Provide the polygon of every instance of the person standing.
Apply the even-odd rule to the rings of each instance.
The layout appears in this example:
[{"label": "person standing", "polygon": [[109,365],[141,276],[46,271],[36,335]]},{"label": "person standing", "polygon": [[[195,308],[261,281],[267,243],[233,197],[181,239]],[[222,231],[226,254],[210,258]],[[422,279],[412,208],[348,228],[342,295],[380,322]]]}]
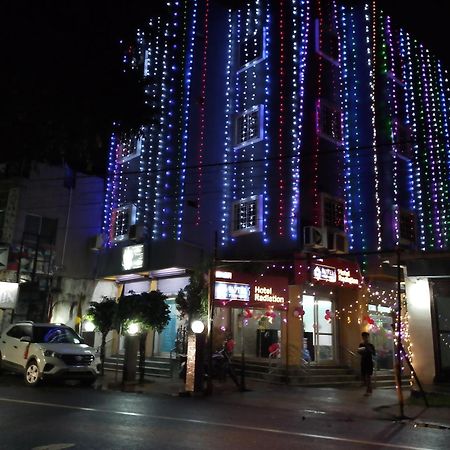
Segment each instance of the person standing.
[{"label": "person standing", "polygon": [[365,395],[367,396],[372,393],[372,389],[371,378],[373,374],[373,358],[376,354],[375,348],[373,344],[369,342],[369,332],[362,332],[361,334],[363,341],[359,346],[358,352],[361,356],[361,375],[363,383],[366,387],[366,391]]}]

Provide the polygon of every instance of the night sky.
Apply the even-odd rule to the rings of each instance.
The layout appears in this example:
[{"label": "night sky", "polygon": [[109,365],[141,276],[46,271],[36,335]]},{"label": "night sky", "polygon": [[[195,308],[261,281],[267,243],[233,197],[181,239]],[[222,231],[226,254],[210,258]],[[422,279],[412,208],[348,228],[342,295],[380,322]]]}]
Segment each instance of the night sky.
[{"label": "night sky", "polygon": [[[57,162],[63,158],[72,165],[99,173],[104,170],[112,122],[131,107],[134,92],[118,88],[127,86],[131,83],[122,73],[122,48],[119,41],[132,39],[137,27],[146,22],[146,18],[155,13],[162,3],[158,0],[128,0],[120,2],[101,0],[3,0],[0,9],[0,48],[2,59],[0,74],[0,134],[2,141],[1,159],[36,154]],[[447,18],[442,9],[442,1],[428,0],[425,4],[404,0],[380,0],[379,4],[400,24],[428,46],[450,67],[450,57],[443,38]],[[219,0],[223,3],[235,3],[239,0]],[[119,92],[130,92],[127,97]]]}]

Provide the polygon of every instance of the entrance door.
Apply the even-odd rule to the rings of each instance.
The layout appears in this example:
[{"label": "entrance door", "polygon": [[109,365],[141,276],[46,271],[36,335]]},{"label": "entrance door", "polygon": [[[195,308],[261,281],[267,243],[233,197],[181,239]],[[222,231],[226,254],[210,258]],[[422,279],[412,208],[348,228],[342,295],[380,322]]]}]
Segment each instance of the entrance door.
[{"label": "entrance door", "polygon": [[313,296],[303,295],[303,309],[305,312],[303,319],[305,338],[305,346],[309,351],[309,355],[312,361],[318,364],[323,363],[329,363],[335,360],[334,331],[334,324],[332,316],[333,308],[333,304],[331,300],[327,299],[320,299]]},{"label": "entrance door", "polygon": [[164,329],[159,335],[159,353],[165,356],[169,354],[175,347],[176,335],[177,315],[177,311],[175,301],[172,299],[166,301],[170,309],[170,319],[167,325]]}]

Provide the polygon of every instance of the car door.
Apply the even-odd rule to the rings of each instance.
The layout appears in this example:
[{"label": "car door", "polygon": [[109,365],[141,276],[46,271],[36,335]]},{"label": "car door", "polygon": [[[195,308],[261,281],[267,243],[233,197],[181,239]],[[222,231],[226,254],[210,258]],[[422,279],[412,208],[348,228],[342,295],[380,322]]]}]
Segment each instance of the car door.
[{"label": "car door", "polygon": [[24,367],[24,353],[30,342],[23,342],[20,340],[23,336],[27,336],[31,338],[31,333],[32,329],[31,325],[16,325],[9,330],[2,338],[2,354],[4,351],[3,362],[17,366]]},{"label": "car door", "polygon": [[14,353],[17,349],[17,344],[19,340],[17,336],[21,334],[21,330],[20,330],[19,326],[14,326],[2,334],[1,341],[0,340],[1,347],[0,347],[2,354],[2,362],[10,365],[13,361]]}]

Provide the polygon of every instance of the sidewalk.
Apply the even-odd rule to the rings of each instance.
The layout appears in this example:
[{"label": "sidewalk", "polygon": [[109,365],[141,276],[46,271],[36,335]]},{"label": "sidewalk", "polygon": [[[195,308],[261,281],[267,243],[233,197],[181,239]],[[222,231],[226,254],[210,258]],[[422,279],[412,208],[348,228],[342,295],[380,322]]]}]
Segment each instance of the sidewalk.
[{"label": "sidewalk", "polygon": [[[233,403],[237,405],[251,405],[257,407],[277,407],[285,409],[312,411],[318,408],[322,409],[327,414],[335,414],[344,415],[350,419],[355,418],[377,420],[402,420],[412,423],[418,427],[432,427],[450,430],[450,389],[445,386],[424,386],[430,406],[427,408],[422,398],[408,389],[403,389],[404,401],[404,418],[400,418],[400,409],[396,389],[382,388],[374,389],[372,397],[364,397],[362,388],[324,388],[293,386],[246,380],[247,392],[241,392],[231,380],[221,383],[214,380],[211,399],[216,402]],[[176,397],[184,395],[184,384],[178,377],[166,378],[146,377],[143,383],[138,382],[122,384],[122,374],[120,370],[118,373],[106,371],[104,376],[99,379],[94,387],[101,390],[111,390],[148,395],[159,395]],[[204,394],[197,394],[198,397],[204,397]]]}]

